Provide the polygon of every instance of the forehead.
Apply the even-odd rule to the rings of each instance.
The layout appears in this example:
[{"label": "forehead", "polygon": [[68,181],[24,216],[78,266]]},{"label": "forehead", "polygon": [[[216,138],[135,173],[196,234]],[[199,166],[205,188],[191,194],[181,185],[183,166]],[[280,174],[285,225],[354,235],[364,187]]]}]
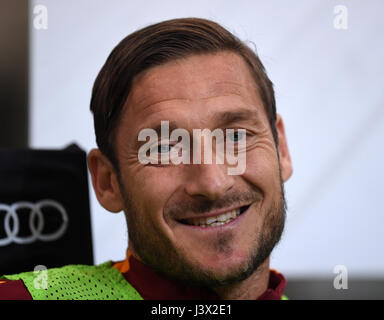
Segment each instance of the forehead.
[{"label": "forehead", "polygon": [[260,108],[262,103],[257,91],[255,83],[248,67],[242,57],[232,52],[222,52],[215,54],[195,55],[170,62],[150,69],[137,77],[133,83],[132,89],[126,101],[124,113],[128,119],[136,119],[136,125],[152,117],[163,117],[165,121],[168,114],[192,114],[205,116],[220,109],[239,106],[252,108],[256,107]]}]

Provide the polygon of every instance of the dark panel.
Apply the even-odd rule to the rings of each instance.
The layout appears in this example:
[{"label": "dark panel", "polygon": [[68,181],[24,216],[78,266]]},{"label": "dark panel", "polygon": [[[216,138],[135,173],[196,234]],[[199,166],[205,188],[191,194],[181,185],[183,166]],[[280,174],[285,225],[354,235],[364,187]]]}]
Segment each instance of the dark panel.
[{"label": "dark panel", "polygon": [[23,147],[28,145],[28,44],[29,40],[28,31],[28,0],[0,0],[0,101],[0,147]]},{"label": "dark panel", "polygon": [[333,285],[333,279],[288,279],[287,287],[285,293],[289,299],[294,300],[311,299],[309,300],[318,299],[329,299],[333,300],[342,299],[370,299],[375,300],[377,299],[384,300],[384,278],[370,279],[348,279],[348,289],[335,289]]},{"label": "dark panel", "polygon": [[72,145],[62,150],[50,149],[40,150],[22,149],[0,150],[0,275],[31,271],[38,265],[43,265],[49,268],[58,267],[70,264],[93,264],[92,240],[86,153],[76,145]]}]

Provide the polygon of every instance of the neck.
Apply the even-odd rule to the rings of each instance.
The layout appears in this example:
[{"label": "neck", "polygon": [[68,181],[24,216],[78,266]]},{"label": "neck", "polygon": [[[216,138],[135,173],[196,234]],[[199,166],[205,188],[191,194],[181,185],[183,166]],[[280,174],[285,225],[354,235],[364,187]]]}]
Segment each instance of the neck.
[{"label": "neck", "polygon": [[259,297],[266,291],[268,287],[269,277],[269,258],[267,258],[265,262],[256,270],[254,272],[251,276],[244,280],[240,282],[234,284],[212,288],[221,299],[226,300],[255,300]]},{"label": "neck", "polygon": [[[270,262],[269,256],[248,278],[244,280],[234,284],[211,288],[221,299],[226,300],[255,300],[263,294],[268,288],[270,269],[269,270]],[[138,261],[143,262],[139,256],[135,251],[131,242],[129,245],[129,249],[131,253]]]}]

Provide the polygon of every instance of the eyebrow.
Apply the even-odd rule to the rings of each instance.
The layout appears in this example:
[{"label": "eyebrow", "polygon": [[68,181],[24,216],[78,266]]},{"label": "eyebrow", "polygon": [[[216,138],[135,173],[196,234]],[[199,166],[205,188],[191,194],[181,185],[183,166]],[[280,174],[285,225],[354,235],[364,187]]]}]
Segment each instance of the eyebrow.
[{"label": "eyebrow", "polygon": [[259,114],[258,110],[255,108],[251,110],[249,109],[245,109],[233,111],[227,111],[221,112],[219,113],[214,116],[215,121],[222,126],[225,126],[233,123],[250,120],[254,121],[259,119]]}]

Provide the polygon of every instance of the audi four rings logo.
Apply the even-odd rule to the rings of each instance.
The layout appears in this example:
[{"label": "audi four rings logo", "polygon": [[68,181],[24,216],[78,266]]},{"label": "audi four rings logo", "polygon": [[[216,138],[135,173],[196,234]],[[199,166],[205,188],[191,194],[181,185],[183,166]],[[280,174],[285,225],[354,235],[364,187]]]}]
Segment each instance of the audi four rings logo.
[{"label": "audi four rings logo", "polygon": [[[15,203],[11,205],[8,205],[0,203],[0,217],[5,211],[4,224],[4,228],[6,236],[5,238],[0,238],[0,247],[5,246],[11,243],[24,244],[29,244],[38,240],[47,242],[59,239],[66,231],[68,224],[68,216],[64,207],[56,201],[52,200],[41,200],[40,202],[34,203],[24,201]],[[59,228],[50,234],[43,234],[44,222],[44,209],[46,209],[46,214],[51,213],[52,209],[61,215],[61,224]],[[20,227],[19,214],[29,213],[28,225],[31,235],[25,236],[19,236]],[[12,219],[13,224],[10,223]],[[37,224],[35,221],[37,218]]]}]

